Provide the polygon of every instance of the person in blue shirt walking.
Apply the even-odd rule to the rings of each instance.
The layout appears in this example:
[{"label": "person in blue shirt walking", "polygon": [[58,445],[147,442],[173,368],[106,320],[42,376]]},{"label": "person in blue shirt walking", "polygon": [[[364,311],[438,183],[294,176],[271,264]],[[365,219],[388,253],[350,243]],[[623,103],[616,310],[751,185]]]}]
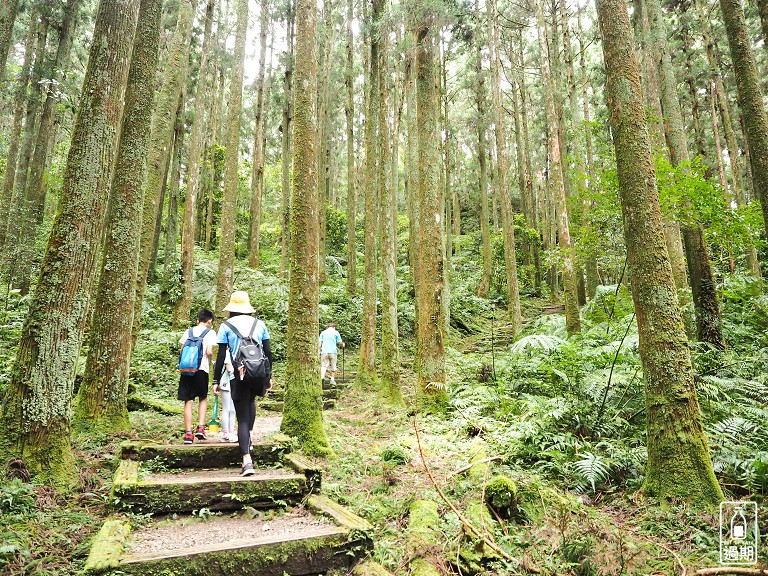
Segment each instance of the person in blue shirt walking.
[{"label": "person in blue shirt walking", "polygon": [[329,323],[326,329],[320,333],[319,340],[319,351],[321,358],[321,380],[325,379],[326,372],[330,369],[331,374],[330,383],[335,385],[335,374],[337,370],[337,350],[339,347],[343,348],[345,344],[336,328],[335,323]]},{"label": "person in blue shirt walking", "polygon": [[[228,350],[234,360],[241,340],[238,333],[246,337],[250,334],[261,343],[264,356],[272,366],[272,356],[269,331],[263,321],[252,316],[255,309],[251,306],[248,293],[244,291],[235,291],[231,296],[230,301],[224,310],[230,313],[229,319],[218,328],[217,341],[219,345],[214,372],[214,393],[218,394],[220,390],[220,382]],[[252,461],[250,433],[255,421],[256,411],[255,396],[264,396],[272,386],[271,377],[251,383],[241,381],[239,370],[235,367],[234,376],[230,382],[230,391],[234,406],[238,425],[237,429],[238,441],[243,461],[241,477],[255,474]],[[231,329],[229,325],[234,326],[235,330]]]}]

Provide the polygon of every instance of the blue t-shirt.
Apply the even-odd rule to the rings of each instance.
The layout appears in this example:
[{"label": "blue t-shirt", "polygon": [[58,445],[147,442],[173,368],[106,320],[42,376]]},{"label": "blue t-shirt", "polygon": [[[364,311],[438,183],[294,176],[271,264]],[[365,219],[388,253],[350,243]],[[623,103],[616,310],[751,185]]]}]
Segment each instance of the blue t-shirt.
[{"label": "blue t-shirt", "polygon": [[321,347],[321,354],[337,354],[337,343],[342,342],[339,332],[334,328],[328,328],[320,333],[319,339]]},{"label": "blue t-shirt", "polygon": [[[257,322],[253,335],[261,344],[265,340],[269,340],[270,338],[267,328],[263,321],[247,315],[240,315],[226,320],[233,325],[243,336],[247,336],[250,332],[254,322]],[[217,334],[217,344],[228,344],[231,355],[234,357],[240,342],[240,338],[224,323],[222,323]]]}]

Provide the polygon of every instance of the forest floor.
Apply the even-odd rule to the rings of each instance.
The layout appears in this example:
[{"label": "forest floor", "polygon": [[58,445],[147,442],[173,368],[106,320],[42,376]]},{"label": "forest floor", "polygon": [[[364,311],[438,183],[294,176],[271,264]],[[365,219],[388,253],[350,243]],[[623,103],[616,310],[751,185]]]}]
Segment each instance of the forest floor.
[{"label": "forest floor", "polygon": [[[410,504],[419,499],[432,500],[439,506],[436,545],[418,550],[446,574],[573,574],[577,576],[653,574],[684,575],[719,564],[718,510],[703,511],[687,505],[663,506],[639,492],[644,454],[639,432],[624,430],[643,409],[627,405],[635,396],[643,404],[636,367],[629,361],[610,370],[626,389],[609,394],[607,406],[622,405],[626,419],[598,434],[578,419],[592,418],[603,391],[602,384],[591,397],[574,385],[586,352],[580,343],[571,352],[564,340],[551,335],[562,320],[542,301],[530,300],[525,315],[531,320],[528,332],[513,345],[499,310],[468,335],[452,330],[447,356],[451,397],[450,411],[437,417],[414,413],[415,381],[411,362],[404,352],[402,380],[406,409],[383,406],[374,390],[362,390],[352,384],[340,395],[335,408],[325,412],[325,428],[336,457],[318,462],[323,471],[323,492],[374,524],[374,558],[398,576],[409,571],[408,526]],[[67,494],[17,479],[0,486],[0,575],[33,576],[74,574],[81,568],[89,549],[90,540],[109,513],[109,492],[121,442],[128,439],[181,443],[181,417],[162,415],[152,411],[131,412],[131,432],[113,435],[79,434],[72,439],[80,465],[80,486]],[[472,505],[485,500],[487,483],[499,473],[512,478],[518,489],[513,507],[506,511],[472,515]],[[482,552],[450,506],[468,516],[515,561],[509,562]],[[158,371],[159,362],[167,364],[175,335],[137,354],[136,373]],[[156,389],[140,388],[136,391],[173,403],[174,383],[169,380]],[[255,430],[276,428],[278,415],[260,410]],[[544,350],[550,364],[539,364],[536,354],[514,356],[531,343]],[[348,351],[345,360],[347,374],[356,367],[356,356]],[[558,356],[548,348],[554,342],[568,353]],[[441,500],[426,468],[451,504]],[[761,528],[768,526],[765,508],[761,508]],[[134,515],[134,522],[145,523],[148,516]],[[608,368],[602,365],[599,371],[603,382]],[[606,342],[617,341],[620,335],[608,335]],[[601,354],[614,357],[615,347]],[[281,380],[281,366],[277,365],[276,380]]]}]

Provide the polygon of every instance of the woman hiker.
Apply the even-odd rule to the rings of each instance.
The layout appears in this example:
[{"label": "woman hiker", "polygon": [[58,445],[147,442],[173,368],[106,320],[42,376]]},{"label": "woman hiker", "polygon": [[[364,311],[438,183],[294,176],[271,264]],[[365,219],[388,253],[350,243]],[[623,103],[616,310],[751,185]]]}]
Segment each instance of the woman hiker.
[{"label": "woman hiker", "polygon": [[255,421],[256,409],[255,400],[256,396],[264,396],[272,386],[272,381],[269,375],[255,379],[248,376],[237,354],[242,341],[245,340],[248,345],[252,342],[259,344],[268,369],[267,373],[271,374],[272,357],[269,334],[264,322],[252,316],[255,309],[251,306],[248,293],[244,291],[235,291],[231,296],[230,301],[223,310],[229,312],[229,319],[220,326],[217,334],[218,350],[214,373],[214,393],[220,392],[220,381],[228,349],[233,362],[234,374],[230,384],[238,425],[237,430],[238,441],[242,456],[242,465],[241,476],[247,476],[255,473],[252,461],[250,433]]}]

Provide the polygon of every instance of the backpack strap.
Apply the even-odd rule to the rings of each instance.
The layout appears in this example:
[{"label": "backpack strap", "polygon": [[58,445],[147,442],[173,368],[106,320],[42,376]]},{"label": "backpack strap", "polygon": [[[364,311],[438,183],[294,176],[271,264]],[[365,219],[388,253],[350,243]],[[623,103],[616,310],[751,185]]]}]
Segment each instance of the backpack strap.
[{"label": "backpack strap", "polygon": [[254,317],[254,321],[251,328],[249,335],[249,338],[252,338],[256,327],[258,323],[258,318]]},{"label": "backpack strap", "polygon": [[244,339],[242,335],[236,327],[228,321],[226,321],[223,323],[231,329],[240,340]]},{"label": "backpack strap", "polygon": [[187,338],[189,339],[194,337],[193,330],[194,327],[190,327],[188,331],[188,335]]},{"label": "backpack strap", "polygon": [[200,338],[203,339],[204,339],[208,332],[212,331],[211,330],[210,328],[207,328],[201,333]]}]

